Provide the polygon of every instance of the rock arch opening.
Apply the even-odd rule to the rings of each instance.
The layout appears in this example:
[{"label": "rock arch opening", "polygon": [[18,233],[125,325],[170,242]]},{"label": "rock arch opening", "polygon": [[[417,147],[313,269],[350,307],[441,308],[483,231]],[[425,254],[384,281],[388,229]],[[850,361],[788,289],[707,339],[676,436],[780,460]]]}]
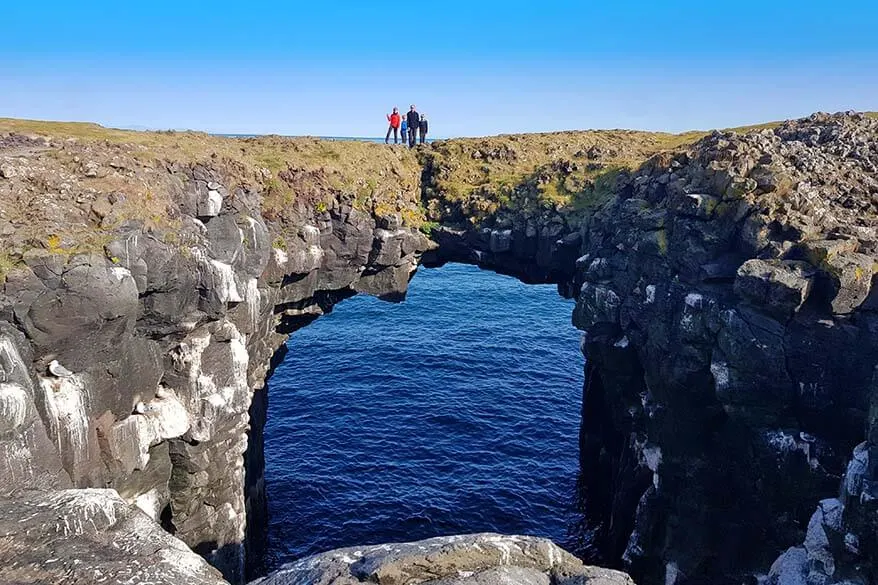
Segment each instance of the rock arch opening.
[{"label": "rock arch opening", "polygon": [[[316,322],[293,333],[265,391],[254,405],[253,420],[265,419],[265,428],[253,426],[250,443],[258,447],[263,433],[268,517],[250,538],[254,574],[308,554],[339,547],[487,531],[544,536],[571,548],[574,529],[583,525],[576,504],[583,357],[579,347],[579,333],[570,323],[573,301],[561,297],[553,285],[532,285],[470,265],[447,264],[439,268],[420,268],[409,286],[405,301],[396,305],[363,295],[345,301]],[[250,463],[259,466],[260,453]]]}]

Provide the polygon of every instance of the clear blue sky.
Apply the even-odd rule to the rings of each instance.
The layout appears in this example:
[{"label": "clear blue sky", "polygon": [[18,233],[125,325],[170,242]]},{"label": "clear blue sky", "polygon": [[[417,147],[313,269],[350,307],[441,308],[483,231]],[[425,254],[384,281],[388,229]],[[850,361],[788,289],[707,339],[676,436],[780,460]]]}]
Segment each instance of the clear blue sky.
[{"label": "clear blue sky", "polygon": [[197,129],[218,132],[383,136],[386,112],[395,104],[404,109],[412,102],[429,116],[435,136],[479,135],[507,132],[619,127],[676,131],[726,126],[804,115],[816,110],[878,109],[878,2],[861,0],[827,2],[775,0],[526,1],[432,0],[393,3],[362,0],[247,2],[145,0],[141,2],[9,0],[3,4],[0,40],[0,116],[46,119],[95,121],[106,125]]}]

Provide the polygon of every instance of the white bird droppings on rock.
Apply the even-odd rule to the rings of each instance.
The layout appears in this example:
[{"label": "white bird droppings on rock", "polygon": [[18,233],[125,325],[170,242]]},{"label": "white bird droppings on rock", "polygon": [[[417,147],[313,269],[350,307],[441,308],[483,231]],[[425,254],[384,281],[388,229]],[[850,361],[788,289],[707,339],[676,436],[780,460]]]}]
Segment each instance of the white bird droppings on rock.
[{"label": "white bird droppings on rock", "polygon": [[47,430],[50,437],[56,444],[67,466],[77,466],[87,459],[90,440],[90,426],[88,416],[89,395],[85,379],[77,374],[60,378],[40,378],[40,386],[43,396],[48,421]]},{"label": "white bird droppings on rock", "polygon": [[23,387],[17,384],[5,383],[0,383],[0,432],[15,430],[22,426],[27,422],[29,410],[29,399],[28,395]]},{"label": "white bird droppings on rock", "polygon": [[213,268],[212,272],[216,293],[220,301],[224,303],[233,302],[242,302],[243,299],[238,290],[232,266],[214,259],[210,259],[209,263]]},{"label": "white bird droppings on rock", "polygon": [[122,282],[126,278],[131,278],[132,276],[131,272],[126,268],[119,266],[114,266],[109,269],[118,282]]},{"label": "white bird droppings on rock", "polygon": [[685,304],[689,307],[696,309],[701,309],[703,304],[703,297],[701,294],[692,292],[686,295],[685,300]]}]

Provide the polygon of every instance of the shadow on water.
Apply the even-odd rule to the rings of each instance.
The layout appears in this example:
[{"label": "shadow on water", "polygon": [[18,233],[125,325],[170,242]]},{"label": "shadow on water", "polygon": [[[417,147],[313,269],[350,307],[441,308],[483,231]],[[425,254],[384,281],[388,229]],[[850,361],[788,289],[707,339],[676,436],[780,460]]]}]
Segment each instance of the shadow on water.
[{"label": "shadow on water", "polygon": [[576,480],[576,484],[572,495],[574,511],[571,515],[571,520],[568,525],[566,539],[558,544],[581,559],[590,564],[606,566],[607,560],[600,551],[598,545],[598,535],[603,529],[603,524],[587,516],[588,505],[600,505],[588,497],[588,484],[585,478],[585,471],[580,469]]}]

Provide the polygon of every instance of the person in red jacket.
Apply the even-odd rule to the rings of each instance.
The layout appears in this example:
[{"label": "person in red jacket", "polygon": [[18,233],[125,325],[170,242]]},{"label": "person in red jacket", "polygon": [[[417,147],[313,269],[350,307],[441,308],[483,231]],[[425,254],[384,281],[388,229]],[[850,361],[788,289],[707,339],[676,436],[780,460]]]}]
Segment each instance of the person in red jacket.
[{"label": "person in red jacket", "polygon": [[[386,116],[389,123],[389,126],[384,143],[388,144],[391,133],[393,133],[394,139],[394,144],[398,144],[398,135],[401,118],[397,107],[394,107],[392,113]],[[406,140],[404,136],[402,140]]]}]

